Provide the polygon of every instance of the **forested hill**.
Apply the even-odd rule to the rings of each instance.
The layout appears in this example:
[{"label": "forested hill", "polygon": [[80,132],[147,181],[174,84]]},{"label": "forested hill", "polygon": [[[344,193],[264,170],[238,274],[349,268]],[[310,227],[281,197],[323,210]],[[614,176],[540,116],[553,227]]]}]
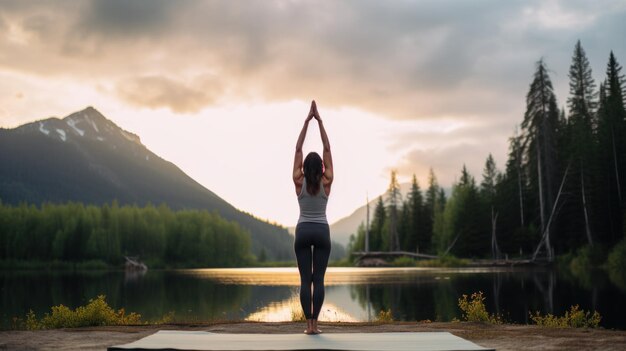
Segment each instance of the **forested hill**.
[{"label": "forested hill", "polygon": [[192,179],[175,165],[159,157],[143,145],[138,136],[122,129],[93,108],[87,108],[61,119],[51,118],[23,125],[14,129],[0,129],[0,200],[6,204],[17,204],[23,202],[38,205],[45,202],[62,203],[70,201],[100,205],[117,200],[120,205],[131,204],[143,206],[149,203],[156,205],[164,203],[173,209],[200,209],[215,211],[225,218],[236,222],[251,233],[251,243],[252,253],[258,255],[262,250],[271,259],[287,259],[291,257],[293,239],[284,228],[256,219],[251,215],[238,210],[221,198]]}]

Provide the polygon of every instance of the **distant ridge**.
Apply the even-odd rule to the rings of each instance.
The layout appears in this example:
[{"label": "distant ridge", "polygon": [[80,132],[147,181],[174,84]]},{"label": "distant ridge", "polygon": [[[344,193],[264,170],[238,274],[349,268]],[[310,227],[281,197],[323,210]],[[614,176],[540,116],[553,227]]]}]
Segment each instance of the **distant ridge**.
[{"label": "distant ridge", "polygon": [[227,219],[237,222],[251,233],[253,254],[259,255],[263,250],[269,259],[287,260],[292,258],[293,240],[285,228],[256,219],[251,215],[238,210],[214,193],[198,183],[172,163],[163,159],[145,147],[137,135],[122,129],[91,106],[62,118],[48,118],[23,125],[13,129],[0,129],[0,199],[3,203],[16,204],[24,202],[38,205],[44,202],[60,203],[73,201],[99,205],[117,200],[121,204],[136,204],[142,206],[150,203],[157,205],[164,203],[174,209],[203,209],[217,212]]}]

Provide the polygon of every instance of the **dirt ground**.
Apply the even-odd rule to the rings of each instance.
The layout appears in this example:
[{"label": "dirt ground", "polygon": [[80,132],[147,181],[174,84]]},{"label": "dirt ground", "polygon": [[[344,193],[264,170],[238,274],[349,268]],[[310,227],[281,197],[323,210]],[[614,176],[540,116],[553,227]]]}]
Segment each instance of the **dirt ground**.
[{"label": "dirt ground", "polygon": [[[600,329],[553,329],[524,325],[494,325],[464,322],[452,323],[419,323],[397,322],[386,324],[364,323],[320,323],[320,329],[326,333],[340,333],[363,332],[368,333],[397,332],[446,331],[471,341],[481,346],[494,348],[499,351],[518,350],[626,350],[626,331],[620,331]],[[225,333],[299,333],[304,330],[304,323],[287,322],[283,323],[248,322],[227,322],[206,324],[173,324],[150,326],[97,327],[36,331],[0,331],[0,350],[105,350],[109,346],[123,344],[138,340],[159,330],[197,330]]]}]

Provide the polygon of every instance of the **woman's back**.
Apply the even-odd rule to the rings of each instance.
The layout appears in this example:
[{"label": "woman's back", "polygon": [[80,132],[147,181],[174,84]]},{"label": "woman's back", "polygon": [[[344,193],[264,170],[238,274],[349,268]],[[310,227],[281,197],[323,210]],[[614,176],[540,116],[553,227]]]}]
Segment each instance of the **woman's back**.
[{"label": "woman's back", "polygon": [[301,191],[298,197],[298,201],[300,210],[300,215],[297,223],[305,222],[320,223],[327,224],[326,211],[328,199],[323,185],[320,181],[319,192],[315,195],[310,194],[307,190],[306,178],[304,178]]}]

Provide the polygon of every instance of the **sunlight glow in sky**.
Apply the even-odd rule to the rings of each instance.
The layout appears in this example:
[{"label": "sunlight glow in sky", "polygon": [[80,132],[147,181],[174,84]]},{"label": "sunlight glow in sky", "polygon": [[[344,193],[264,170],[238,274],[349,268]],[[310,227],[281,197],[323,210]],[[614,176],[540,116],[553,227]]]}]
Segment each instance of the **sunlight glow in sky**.
[{"label": "sunlight glow in sky", "polygon": [[[621,63],[626,64],[626,1],[401,1],[150,1],[86,0],[69,2],[49,1],[45,2],[0,0],[0,127],[9,128],[51,116],[62,117],[91,105],[123,128],[138,135],[149,149],[180,167],[188,175],[235,206],[258,217],[290,226],[296,224],[298,211],[291,175],[294,146],[311,99],[316,99],[331,141],[336,177],[327,213],[331,223],[345,216],[386,189],[391,169],[398,169],[401,182],[407,182],[415,172],[423,189],[431,166],[444,187],[450,187],[464,163],[479,181],[486,156],[491,152],[501,170],[505,164],[509,138],[523,117],[526,94],[537,59],[544,58],[551,70],[559,105],[565,106],[568,89],[567,71],[576,40],[580,39],[588,55],[596,82],[603,78],[610,49]],[[311,124],[304,151],[322,151],[316,124]]]}]

